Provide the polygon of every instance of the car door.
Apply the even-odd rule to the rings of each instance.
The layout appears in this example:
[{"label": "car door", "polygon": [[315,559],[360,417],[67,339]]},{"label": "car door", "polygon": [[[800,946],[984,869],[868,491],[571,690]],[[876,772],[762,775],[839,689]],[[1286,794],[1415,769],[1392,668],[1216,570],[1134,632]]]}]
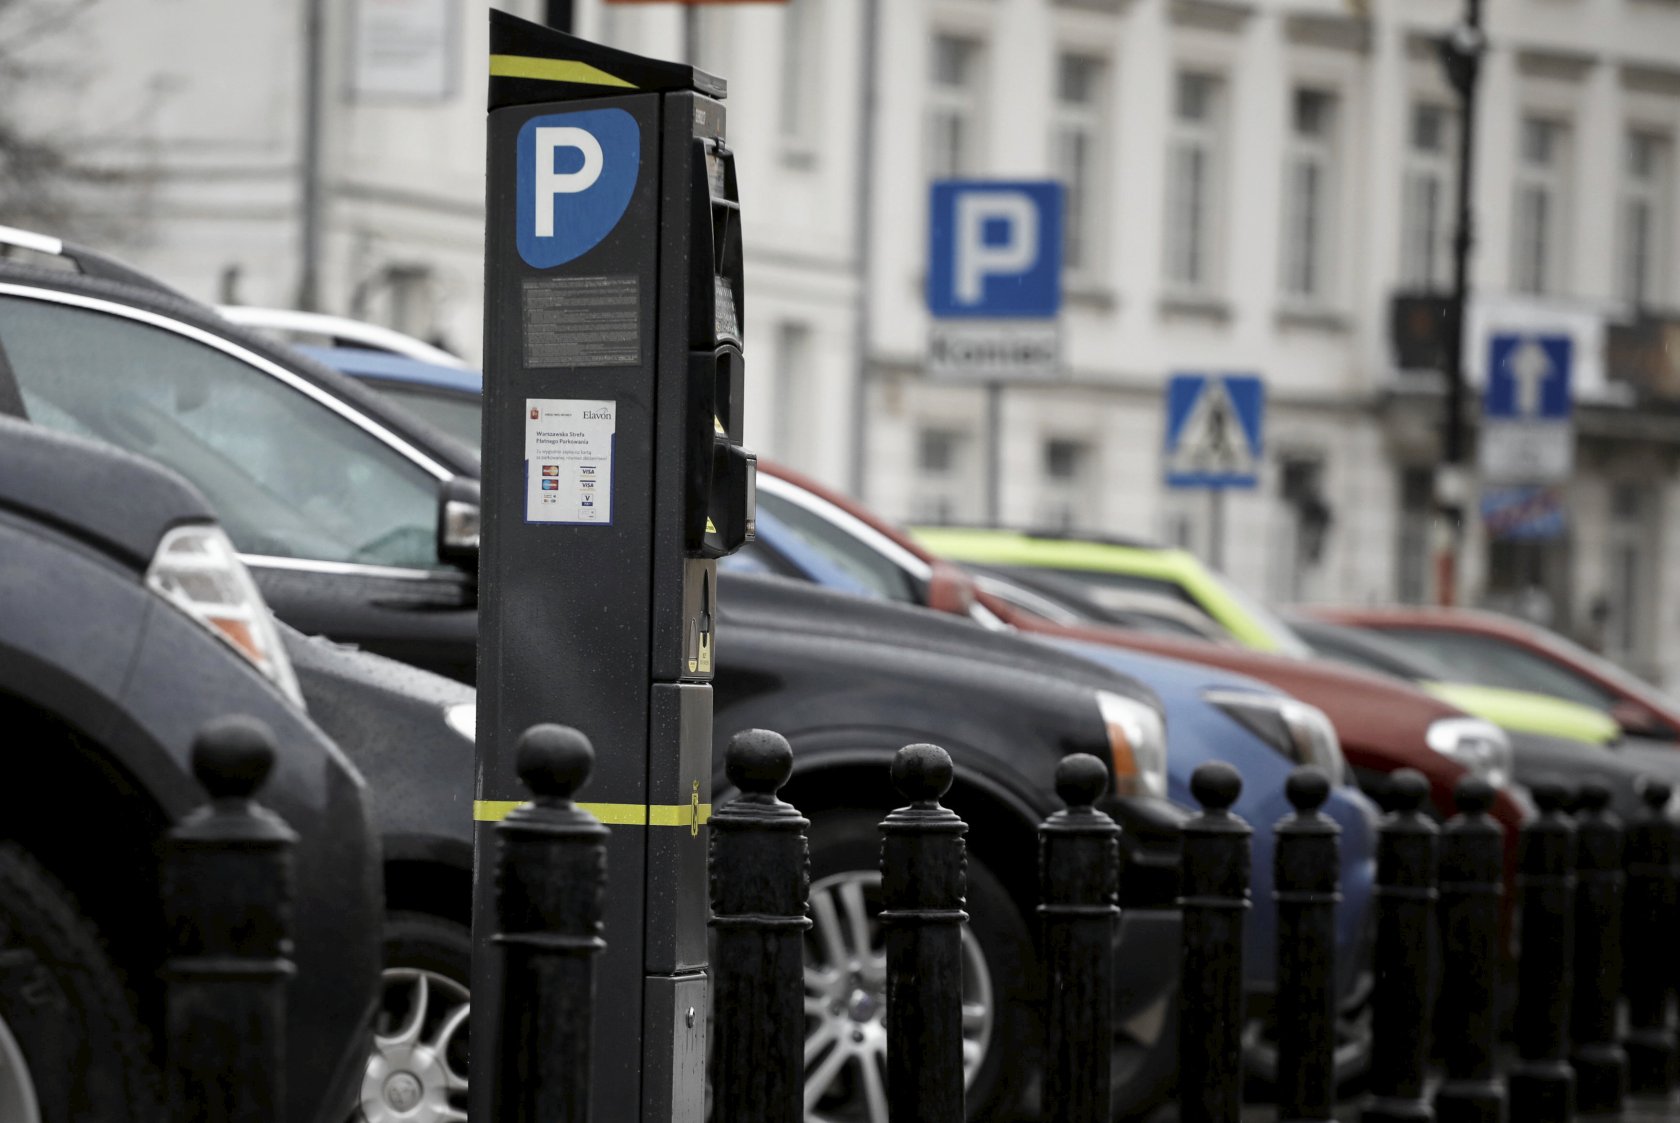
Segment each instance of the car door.
[{"label": "car door", "polygon": [[[0,285],[0,342],[27,415],[38,424],[101,439],[172,467],[205,493],[277,615],[304,632],[323,635],[470,680],[476,658],[476,603],[471,575],[438,559],[439,493],[450,471],[367,415],[311,381],[230,339],[157,312],[66,290]],[[120,493],[124,481],[112,478],[108,485]]]}]

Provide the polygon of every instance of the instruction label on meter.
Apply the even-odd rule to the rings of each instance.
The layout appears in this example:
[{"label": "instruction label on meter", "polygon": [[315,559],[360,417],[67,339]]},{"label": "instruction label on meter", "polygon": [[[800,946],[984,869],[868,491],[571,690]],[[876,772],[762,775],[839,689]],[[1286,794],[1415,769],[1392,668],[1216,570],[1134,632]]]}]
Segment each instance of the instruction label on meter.
[{"label": "instruction label on meter", "polygon": [[614,439],[616,428],[616,402],[607,400],[551,399],[525,399],[526,522],[600,525],[612,523],[612,486]]}]

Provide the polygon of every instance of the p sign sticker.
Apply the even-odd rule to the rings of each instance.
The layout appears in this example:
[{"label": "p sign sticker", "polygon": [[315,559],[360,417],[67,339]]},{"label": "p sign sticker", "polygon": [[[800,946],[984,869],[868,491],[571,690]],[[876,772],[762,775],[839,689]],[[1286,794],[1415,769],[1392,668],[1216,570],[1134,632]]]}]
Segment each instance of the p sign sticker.
[{"label": "p sign sticker", "polygon": [[1063,187],[1060,183],[1045,181],[938,181],[931,188],[927,305],[932,316],[1007,319],[1054,317],[1060,311],[1061,289]]},{"label": "p sign sticker", "polygon": [[609,108],[535,117],[523,124],[517,137],[517,189],[516,242],[521,259],[534,268],[551,268],[576,259],[603,241],[626,213],[637,179],[641,150],[639,127],[633,117],[623,109]]}]

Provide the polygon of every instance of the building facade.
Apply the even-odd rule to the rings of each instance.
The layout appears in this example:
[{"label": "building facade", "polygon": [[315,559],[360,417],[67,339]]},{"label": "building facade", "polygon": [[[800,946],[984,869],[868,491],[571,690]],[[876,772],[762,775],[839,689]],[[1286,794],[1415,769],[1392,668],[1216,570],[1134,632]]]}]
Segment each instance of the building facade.
[{"label": "building facade", "polygon": [[[1211,551],[1210,498],[1162,485],[1163,387],[1173,372],[1241,372],[1265,378],[1269,408],[1259,486],[1226,499],[1221,560],[1237,583],[1274,602],[1428,600],[1433,468],[1442,453],[1438,307],[1450,281],[1459,116],[1433,41],[1462,17],[1458,0],[808,0],[692,8],[577,0],[578,32],[642,54],[687,57],[730,80],[729,127],[742,182],[747,258],[748,430],[756,447],[906,520],[977,521],[985,516],[990,468],[985,388],[927,374],[927,185],[947,177],[1059,179],[1067,201],[1061,371],[1056,379],[1008,383],[1000,396],[997,503],[1002,522],[1147,537]],[[1466,599],[1529,612],[1659,680],[1680,681],[1680,340],[1669,310],[1680,303],[1680,7],[1673,0],[1494,0],[1476,129],[1474,303],[1465,351],[1474,386],[1492,333],[1566,334],[1573,342],[1577,437],[1564,534],[1544,541],[1495,537],[1469,520]],[[196,296],[288,305],[312,293],[319,306],[381,321],[477,356],[482,238],[484,19],[461,0],[143,0],[104,8],[87,49],[119,62],[90,83],[83,111],[96,121],[150,92],[128,156],[149,169],[149,221],[129,255]],[[506,0],[509,11],[540,18],[542,0]],[[204,43],[251,44],[250,50],[179,50]]]}]

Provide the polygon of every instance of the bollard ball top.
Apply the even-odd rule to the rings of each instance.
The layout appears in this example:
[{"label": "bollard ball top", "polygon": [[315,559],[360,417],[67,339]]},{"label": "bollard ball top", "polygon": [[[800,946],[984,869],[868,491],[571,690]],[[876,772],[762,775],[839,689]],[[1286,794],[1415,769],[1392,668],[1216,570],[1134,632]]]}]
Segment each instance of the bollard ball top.
[{"label": "bollard ball top", "polygon": [[948,791],[953,781],[953,766],[948,753],[941,747],[929,744],[913,744],[899,749],[891,764],[892,782],[899,792],[912,803],[936,801]]},{"label": "bollard ball top", "polygon": [[1302,766],[1292,771],[1285,784],[1285,796],[1296,812],[1303,815],[1315,812],[1326,802],[1331,791],[1331,784],[1326,772],[1315,766]]},{"label": "bollard ball top", "polygon": [[586,782],[592,770],[595,754],[589,739],[580,731],[565,725],[545,723],[532,726],[519,736],[515,749],[516,771],[527,789],[537,798],[569,799]]},{"label": "bollard ball top", "polygon": [[1580,784],[1577,801],[1578,810],[1594,814],[1600,814],[1607,810],[1612,800],[1612,789],[1603,776],[1591,775]]},{"label": "bollard ball top", "polygon": [[1391,773],[1386,787],[1384,803],[1389,810],[1398,813],[1416,813],[1422,808],[1430,793],[1429,781],[1419,772],[1406,767]]},{"label": "bollard ball top", "polygon": [[1649,810],[1660,813],[1665,810],[1672,796],[1672,787],[1666,781],[1646,775],[1640,782],[1640,797]]},{"label": "bollard ball top", "polygon": [[1064,758],[1057,766],[1055,777],[1055,789],[1059,798],[1070,808],[1090,808],[1106,791],[1109,784],[1108,770],[1101,760],[1091,754],[1077,753]]},{"label": "bollard ball top", "polygon": [[793,765],[792,748],[784,736],[771,730],[751,729],[738,732],[731,737],[725,753],[726,773],[730,782],[745,794],[774,795],[788,781]]},{"label": "bollard ball top", "polygon": [[1540,778],[1530,787],[1530,793],[1537,808],[1544,814],[1551,814],[1566,811],[1572,801],[1572,790],[1559,776],[1549,775]]},{"label": "bollard ball top", "polygon": [[1483,777],[1470,775],[1460,780],[1454,790],[1454,802],[1458,813],[1465,815],[1485,814],[1493,805],[1496,793],[1492,784]]},{"label": "bollard ball top", "polygon": [[276,756],[275,737],[267,724],[250,715],[231,715],[206,721],[196,734],[191,750],[191,764],[194,774],[213,799],[250,799],[268,776]]},{"label": "bollard ball top", "polygon": [[1197,767],[1193,772],[1190,785],[1192,794],[1207,812],[1225,812],[1234,804],[1241,794],[1242,780],[1239,772],[1231,765],[1222,761],[1209,761]]}]

